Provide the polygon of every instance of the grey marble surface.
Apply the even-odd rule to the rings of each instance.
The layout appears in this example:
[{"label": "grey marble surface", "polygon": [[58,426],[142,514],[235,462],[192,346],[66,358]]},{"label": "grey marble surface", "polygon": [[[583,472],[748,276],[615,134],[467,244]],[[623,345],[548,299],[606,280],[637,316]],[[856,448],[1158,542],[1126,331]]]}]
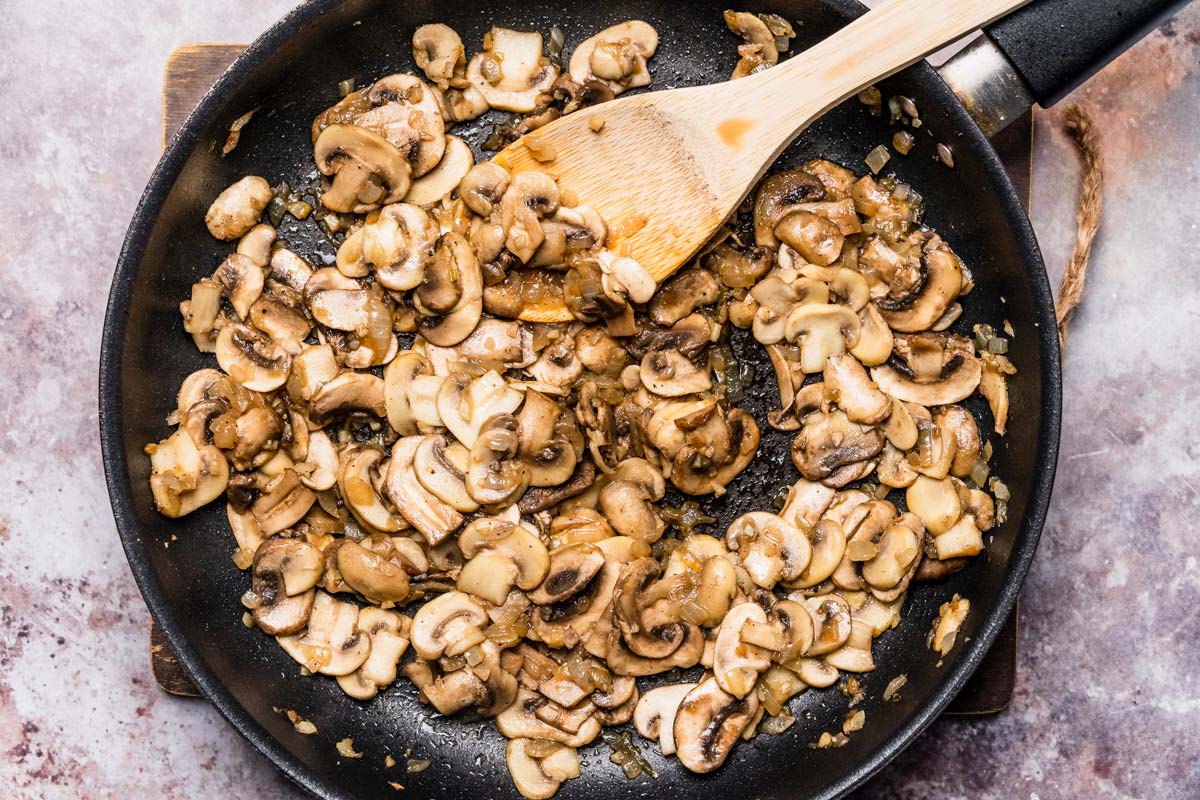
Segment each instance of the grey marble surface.
[{"label": "grey marble surface", "polygon": [[[8,0],[0,3],[0,29],[7,33],[0,60],[0,161],[8,188],[0,268],[0,459],[6,479],[0,487],[0,786],[17,798],[289,797],[298,795],[204,703],[166,697],[150,681],[146,658],[147,613],[129,574],[111,520],[97,447],[95,398],[98,341],[109,280],[126,223],[158,155],[162,65],[172,48],[190,41],[248,41],[290,6],[287,0],[257,2],[150,0],[128,5],[94,0]],[[1193,8],[1117,62],[1073,98],[1089,107],[1101,125],[1108,166],[1107,212],[1092,266],[1089,296],[1075,323],[1065,362],[1066,422],[1053,512],[1024,594],[1018,694],[1007,712],[988,719],[940,721],[858,798],[1143,798],[1183,800],[1200,796],[1200,612],[1195,517],[1200,504],[1200,448],[1192,431],[1200,354],[1200,271],[1195,255],[1197,190],[1200,186],[1200,8]],[[1055,278],[1072,245],[1077,163],[1056,111],[1037,115],[1033,221]]]}]

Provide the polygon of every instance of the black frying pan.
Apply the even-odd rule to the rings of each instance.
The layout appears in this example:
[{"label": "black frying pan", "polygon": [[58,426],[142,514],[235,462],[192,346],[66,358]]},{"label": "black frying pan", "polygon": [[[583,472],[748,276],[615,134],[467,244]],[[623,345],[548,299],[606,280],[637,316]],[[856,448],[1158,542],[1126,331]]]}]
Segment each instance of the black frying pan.
[{"label": "black frying pan", "polygon": [[[438,20],[452,25],[472,49],[492,23],[547,32],[555,23],[565,30],[569,48],[606,25],[632,17],[656,26],[663,41],[652,65],[655,89],[723,80],[736,61],[735,40],[721,22],[725,0],[626,0],[604,3],[563,0],[554,8],[528,0],[492,4],[452,0],[315,0],[289,14],[246,51],[209,92],[167,149],[137,209],[116,269],[102,344],[100,406],[103,453],[115,517],[133,572],[151,611],[194,682],[238,730],[298,784],[326,798],[394,798],[388,779],[406,785],[405,797],[456,800],[517,796],[504,768],[503,740],[490,720],[435,719],[404,680],[365,705],[345,697],[333,680],[299,678],[296,666],[272,639],[240,625],[247,576],[233,568],[223,504],[216,503],[179,521],[166,520],[153,509],[143,446],[164,437],[179,382],[191,371],[210,364],[183,332],[177,303],[230,249],[206,233],[204,212],[219,190],[245,173],[261,174],[271,181],[306,176],[313,168],[308,127],[315,114],[337,100],[337,82],[354,77],[361,86],[389,72],[412,70],[410,35],[418,24]],[[895,755],[938,715],[977,667],[1015,602],[1044,521],[1054,474],[1060,422],[1059,356],[1050,290],[1033,232],[996,154],[945,83],[923,63],[883,83],[884,94],[913,97],[925,122],[914,153],[887,165],[926,197],[928,219],[972,268],[978,283],[955,330],[1010,320],[1016,332],[1009,355],[1021,371],[1010,381],[1012,411],[1008,437],[997,442],[993,468],[1011,487],[1010,513],[983,557],[944,583],[920,585],[910,592],[902,624],[875,642],[878,670],[863,677],[867,726],[839,750],[809,749],[823,730],[837,730],[848,701],[835,690],[807,692],[795,701],[798,722],[788,733],[738,746],[721,771],[696,777],[649,745],[641,748],[661,774],[659,781],[624,779],[600,743],[585,751],[583,776],[564,785],[560,798],[706,797],[723,798],[836,797],[863,781]],[[995,29],[995,39],[1010,52],[1032,99],[1051,102],[1176,4],[1162,0],[1042,0]],[[777,169],[822,155],[862,171],[864,154],[892,136],[888,125],[852,101],[830,112],[785,152]],[[792,436],[766,428],[760,453],[723,499],[708,503],[721,531],[740,512],[768,508],[778,489],[797,477],[787,455]],[[797,46],[809,46],[864,10],[854,0],[758,0],[734,5],[799,20]],[[972,599],[972,609],[959,644],[940,669],[923,641],[938,606],[956,592]],[[772,370],[755,342],[735,337],[735,349],[758,368],[748,407],[761,421],[777,399]],[[279,234],[311,260],[332,256],[333,247],[309,225],[287,218]],[[230,123],[251,108],[259,109],[232,154],[220,157]],[[385,752],[401,761],[408,749],[433,766],[415,775],[382,768]],[[274,707],[296,710],[319,726],[319,735],[301,737]],[[455,130],[478,149],[497,113]],[[882,689],[899,672],[909,676],[899,702],[882,702]],[[957,166],[950,170],[932,157],[937,140],[952,145]],[[366,758],[340,759],[333,744],[349,735]],[[986,431],[992,423],[982,402],[970,405]]]}]

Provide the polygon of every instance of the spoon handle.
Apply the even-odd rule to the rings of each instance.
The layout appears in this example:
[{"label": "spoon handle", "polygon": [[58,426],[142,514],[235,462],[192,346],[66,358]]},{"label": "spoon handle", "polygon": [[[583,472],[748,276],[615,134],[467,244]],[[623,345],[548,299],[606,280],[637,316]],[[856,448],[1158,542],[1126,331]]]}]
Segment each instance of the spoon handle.
[{"label": "spoon handle", "polygon": [[754,81],[756,85],[748,87],[755,95],[755,102],[774,110],[774,132],[785,145],[811,122],[829,109],[874,83],[907,67],[935,51],[1019,8],[1030,0],[887,0],[816,45],[773,68],[744,79]]}]

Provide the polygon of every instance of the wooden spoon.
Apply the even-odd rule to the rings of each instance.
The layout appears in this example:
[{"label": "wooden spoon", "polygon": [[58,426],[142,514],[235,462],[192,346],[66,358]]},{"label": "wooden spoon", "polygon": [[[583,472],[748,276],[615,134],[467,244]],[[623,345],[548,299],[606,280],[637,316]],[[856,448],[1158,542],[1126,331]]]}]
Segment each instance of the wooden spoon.
[{"label": "wooden spoon", "polygon": [[[688,261],[736,209],[749,190],[793,139],[826,111],[870,85],[910,65],[934,51],[1024,5],[1029,0],[887,0],[820,43],[774,67],[735,81],[634,95],[567,115],[523,137],[500,152],[494,160],[514,172],[537,168],[555,178],[562,190],[571,192],[605,219],[622,252],[638,260],[659,283]],[[573,319],[565,307],[556,303],[526,309],[520,316],[527,321],[558,322]],[[554,159],[543,163],[534,159],[526,142],[535,136],[540,149],[553,148]],[[604,123],[600,133],[590,127],[596,117]]]}]

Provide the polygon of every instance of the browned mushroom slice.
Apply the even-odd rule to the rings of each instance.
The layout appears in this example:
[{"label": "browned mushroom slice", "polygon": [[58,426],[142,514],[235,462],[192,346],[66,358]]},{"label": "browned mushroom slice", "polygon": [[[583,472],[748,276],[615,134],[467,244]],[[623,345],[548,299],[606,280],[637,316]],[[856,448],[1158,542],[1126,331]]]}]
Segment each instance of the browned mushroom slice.
[{"label": "browned mushroom slice", "polygon": [[366,700],[375,696],[379,689],[392,685],[397,675],[397,666],[408,647],[411,619],[396,612],[370,606],[359,609],[357,628],[371,638],[371,649],[367,659],[355,672],[338,678],[339,686],[350,696],[360,700]]},{"label": "browned mushroom slice", "polygon": [[757,246],[777,247],[779,243],[774,232],[780,220],[796,206],[803,203],[824,200],[825,188],[817,178],[805,170],[794,170],[773,175],[759,186],[754,212],[755,236]]},{"label": "browned mushroom slice", "polygon": [[394,444],[383,487],[383,491],[396,509],[423,535],[430,545],[436,546],[462,525],[463,516],[423,487],[416,476],[413,467],[416,450],[425,439],[421,435],[401,438]]},{"label": "browned mushroom slice", "polygon": [[290,365],[290,355],[265,334],[251,327],[238,324],[230,324],[223,327],[217,337],[216,352],[218,364],[233,380],[250,390],[264,392],[272,391],[282,386],[287,379]]},{"label": "browned mushroom slice", "polygon": [[542,34],[535,32],[522,32],[494,26],[484,38],[484,50],[469,61],[466,77],[492,107],[525,114],[534,110],[538,95],[549,90],[560,71],[544,57]]},{"label": "browned mushroom slice", "polygon": [[256,625],[269,635],[281,635],[293,633],[304,628],[308,621],[314,598],[313,588],[323,572],[323,556],[317,548],[302,540],[286,539],[268,539],[256,549],[253,565],[251,590],[256,599],[252,615]]},{"label": "browned mushroom slice", "polygon": [[550,562],[546,547],[537,536],[522,524],[494,518],[481,518],[472,522],[459,536],[458,540],[461,551],[468,560],[460,572],[457,585],[460,590],[476,596],[496,606],[502,605],[514,586],[527,592],[539,586],[547,576]]},{"label": "browned mushroom slice", "polygon": [[970,340],[955,335],[927,333],[896,337],[896,345],[893,357],[887,364],[872,368],[872,377],[883,392],[899,400],[929,407],[956,403],[966,398],[979,386],[982,368]]},{"label": "browned mushroom slice", "polygon": [[823,372],[825,398],[843,410],[852,422],[869,425],[877,424],[887,419],[892,412],[893,402],[878,389],[861,364],[852,356],[843,354],[829,357]]},{"label": "browned mushroom slice", "polygon": [[309,418],[314,425],[322,426],[336,419],[355,414],[367,414],[381,418],[386,416],[383,380],[369,373],[346,371],[321,386],[312,397],[309,409]]},{"label": "browned mushroom slice", "polygon": [[225,456],[217,447],[207,444],[199,447],[186,430],[180,429],[165,440],[147,446],[146,451],[150,455],[151,467],[150,485],[156,508],[166,517],[181,517],[214,500],[224,492],[229,483],[229,466]]},{"label": "browned mushroom slice", "polygon": [[740,737],[757,713],[759,704],[757,694],[752,692],[740,700],[723,691],[713,677],[708,677],[691,689],[678,706],[673,725],[673,735],[678,757],[685,767],[696,773],[708,773],[721,766]]},{"label": "browned mushroom slice", "polygon": [[293,469],[286,469],[281,473],[273,478],[262,488],[262,492],[250,508],[264,535],[269,536],[284,530],[299,522],[313,505],[317,496],[302,483]]},{"label": "browned mushroom slice", "polygon": [[810,415],[793,443],[792,450],[793,463],[805,478],[816,481],[836,479],[833,486],[844,485],[845,481],[837,481],[835,476],[841,468],[863,462],[878,455],[883,446],[883,435],[878,430],[851,422],[843,411],[835,410],[830,412]]},{"label": "browned mushroom slice", "polygon": [[352,125],[331,125],[322,131],[314,146],[314,157],[322,174],[335,177],[332,184],[321,196],[322,203],[331,210],[342,213],[365,213],[385,204],[401,200],[411,185],[412,168],[402,153],[384,137],[365,128]]},{"label": "browned mushroom slice", "polygon": [[371,647],[370,635],[357,627],[358,607],[352,603],[337,600],[327,593],[317,590],[306,629],[301,633],[276,637],[279,644],[295,661],[311,671],[333,676],[347,675],[358,669],[368,657]]},{"label": "browned mushroom slice", "polygon": [[226,241],[230,241],[240,238],[253,228],[273,196],[267,180],[257,176],[245,176],[222,191],[208,209],[205,220],[209,231],[214,237]]},{"label": "browned mushroom slice", "polygon": [[338,543],[335,553],[335,560],[337,569],[346,585],[370,602],[385,606],[404,602],[409,594],[409,577],[401,564],[347,538]]},{"label": "browned mushroom slice", "polygon": [[695,309],[715,302],[719,293],[719,288],[716,278],[707,270],[699,268],[689,268],[681,271],[660,287],[651,301],[648,309],[651,319],[659,325],[670,326],[692,313]]},{"label": "browned mushroom slice", "polygon": [[575,748],[559,744],[549,745],[543,740],[516,738],[507,743],[506,762],[517,790],[528,800],[545,800],[553,796],[565,781],[578,777],[580,768],[579,758]]},{"label": "browned mushroom slice", "polygon": [[875,301],[889,326],[898,332],[916,332],[930,329],[945,313],[961,292],[963,287],[963,269],[957,256],[948,249],[937,248],[926,251],[921,260],[926,277],[922,284],[914,285],[912,293],[901,301]]}]

